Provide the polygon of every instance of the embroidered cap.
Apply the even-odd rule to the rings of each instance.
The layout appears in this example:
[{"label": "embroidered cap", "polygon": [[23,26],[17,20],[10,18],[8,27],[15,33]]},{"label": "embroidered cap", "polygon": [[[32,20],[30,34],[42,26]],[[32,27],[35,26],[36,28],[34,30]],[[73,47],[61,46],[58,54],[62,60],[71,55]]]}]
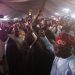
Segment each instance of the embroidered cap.
[{"label": "embroidered cap", "polygon": [[70,46],[74,45],[75,42],[74,37],[69,34],[65,32],[61,33],[57,36],[55,42],[56,40],[56,44],[61,47],[61,46],[64,47],[72,47]]}]

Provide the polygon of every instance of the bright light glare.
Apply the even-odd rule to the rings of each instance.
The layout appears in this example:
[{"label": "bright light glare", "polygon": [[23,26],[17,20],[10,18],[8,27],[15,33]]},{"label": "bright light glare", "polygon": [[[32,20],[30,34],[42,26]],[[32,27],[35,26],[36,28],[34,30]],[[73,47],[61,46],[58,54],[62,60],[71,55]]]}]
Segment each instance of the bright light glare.
[{"label": "bright light glare", "polygon": [[58,16],[61,14],[57,13],[53,13]]},{"label": "bright light glare", "polygon": [[14,20],[18,20],[18,18],[14,18],[13,20],[16,21]]},{"label": "bright light glare", "polygon": [[7,18],[3,18],[1,19],[0,17],[0,20],[5,21],[10,20]]},{"label": "bright light glare", "polygon": [[33,15],[32,14],[32,12],[29,12],[29,16]]},{"label": "bright light glare", "polygon": [[8,16],[4,16],[4,18],[8,18]]},{"label": "bright light glare", "polygon": [[74,18],[75,20],[75,14],[73,14],[72,13],[71,18]]},{"label": "bright light glare", "polygon": [[59,20],[56,18],[52,18],[57,21]]},{"label": "bright light glare", "polygon": [[69,8],[65,8],[61,10],[64,12],[67,13],[71,12],[70,11],[70,9]]},{"label": "bright light glare", "polygon": [[2,30],[1,27],[0,30]]},{"label": "bright light glare", "polygon": [[4,16],[4,18],[0,18],[1,21],[5,21],[9,20],[8,16]]},{"label": "bright light glare", "polygon": [[54,18],[54,16],[51,16],[51,18]]}]

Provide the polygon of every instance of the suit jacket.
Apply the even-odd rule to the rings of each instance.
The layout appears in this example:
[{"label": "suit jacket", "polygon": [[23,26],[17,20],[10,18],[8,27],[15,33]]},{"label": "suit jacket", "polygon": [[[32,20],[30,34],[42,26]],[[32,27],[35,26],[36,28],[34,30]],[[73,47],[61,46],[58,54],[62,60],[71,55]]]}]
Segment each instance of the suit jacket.
[{"label": "suit jacket", "polygon": [[29,54],[28,58],[29,56],[28,61],[28,73],[27,71],[28,74],[26,75],[50,75],[50,73],[52,65],[54,58],[54,54],[46,49],[46,48],[42,41],[38,38],[38,39],[32,47],[29,52]]},{"label": "suit jacket", "polygon": [[7,42],[6,53],[6,57],[8,65],[9,71],[9,75],[17,75],[21,74],[22,75],[22,65],[21,67],[22,63],[22,55],[18,49],[16,44],[14,40],[10,38],[9,39]]},{"label": "suit jacket", "polygon": [[19,51],[17,47],[17,46],[15,42],[16,41],[14,41],[10,38],[7,43],[7,47],[6,52],[7,60],[9,68],[9,75],[50,75],[50,72],[54,58],[54,54],[52,52],[48,51],[40,38],[37,39],[37,40],[32,47],[33,48],[26,48],[25,44],[22,45]]}]

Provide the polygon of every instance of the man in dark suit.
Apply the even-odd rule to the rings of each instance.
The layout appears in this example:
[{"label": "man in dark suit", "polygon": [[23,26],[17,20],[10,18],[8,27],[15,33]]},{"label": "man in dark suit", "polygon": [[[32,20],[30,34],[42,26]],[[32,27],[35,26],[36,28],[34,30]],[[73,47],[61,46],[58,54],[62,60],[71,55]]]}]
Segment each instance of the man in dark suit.
[{"label": "man in dark suit", "polygon": [[[10,37],[8,39],[6,45],[7,43],[6,51],[6,55],[9,71],[9,75],[49,75],[50,73],[50,72],[54,58],[54,56],[51,51],[50,53],[46,48],[42,41],[39,37],[37,39],[35,36],[33,33],[34,32],[30,33],[32,35],[29,37],[33,39],[30,40],[32,41],[30,45],[29,43],[29,47],[27,50],[26,48],[27,54],[21,54],[21,53],[23,47],[24,49],[25,50],[24,46],[26,45],[22,46],[22,48],[19,50],[15,41]],[[31,40],[34,39],[33,41]],[[27,40],[26,41],[27,43]]]},{"label": "man in dark suit", "polygon": [[0,31],[1,35],[0,33],[0,38],[4,43],[5,41],[5,50],[6,58],[8,66],[9,71],[9,75],[20,75],[18,74],[23,75],[22,72],[22,67],[21,69],[22,65],[21,67],[22,63],[22,57],[21,53],[18,48],[16,42],[10,37],[8,37],[7,32],[4,30],[2,30]]},{"label": "man in dark suit", "polygon": [[[29,52],[28,56],[29,54],[28,58],[29,56],[28,60],[28,64],[27,62],[28,65],[28,69],[27,72],[28,74],[26,75],[50,75],[50,72],[54,58],[54,54],[46,49],[46,48],[42,40],[38,37],[37,38],[35,37],[36,35],[35,36],[31,36],[29,37],[34,39],[32,43],[31,43],[29,47],[30,47]],[[34,33],[34,32],[33,31],[33,33]],[[28,40],[29,42],[29,39]]]},{"label": "man in dark suit", "polygon": [[9,70],[9,75],[18,75],[22,73],[22,67],[21,69],[22,65],[21,67],[22,63],[22,56],[19,50],[18,49],[16,44],[14,40],[13,42],[13,39],[9,38],[7,42],[6,52],[6,56]]}]

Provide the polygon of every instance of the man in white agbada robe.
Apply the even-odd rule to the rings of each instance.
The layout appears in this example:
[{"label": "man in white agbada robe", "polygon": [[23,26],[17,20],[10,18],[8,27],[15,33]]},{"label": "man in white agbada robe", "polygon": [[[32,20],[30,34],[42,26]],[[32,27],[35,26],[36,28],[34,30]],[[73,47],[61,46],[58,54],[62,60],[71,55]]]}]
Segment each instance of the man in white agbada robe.
[{"label": "man in white agbada robe", "polygon": [[71,50],[72,52],[72,45],[75,43],[73,37],[70,35],[64,32],[64,33],[59,34],[56,38],[55,44],[56,42],[54,49],[54,51],[52,45],[51,44],[46,37],[43,39],[43,40],[45,44],[49,51],[49,47],[51,51],[51,49],[52,49],[55,55],[55,57],[52,67],[52,71],[51,69],[50,75],[75,75],[75,57],[72,53]]}]

